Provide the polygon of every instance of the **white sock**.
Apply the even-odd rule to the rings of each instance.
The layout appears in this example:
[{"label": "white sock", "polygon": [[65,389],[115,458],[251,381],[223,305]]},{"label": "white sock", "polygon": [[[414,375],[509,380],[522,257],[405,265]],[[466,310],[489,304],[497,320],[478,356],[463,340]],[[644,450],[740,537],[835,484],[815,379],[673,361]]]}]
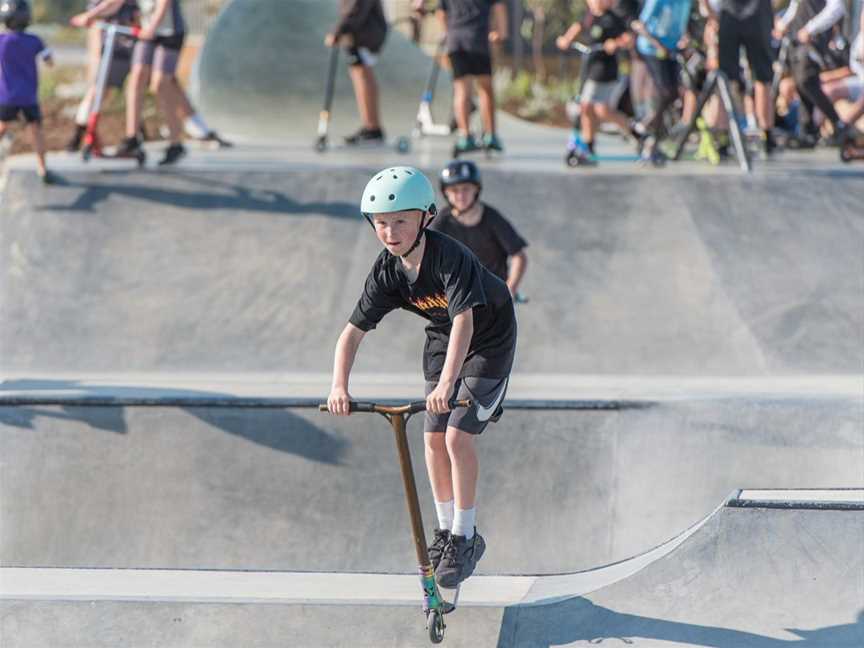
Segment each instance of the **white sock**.
[{"label": "white sock", "polygon": [[184,126],[186,132],[190,137],[201,138],[207,135],[211,131],[199,113],[196,113],[186,119]]},{"label": "white sock", "polygon": [[455,515],[452,530],[453,535],[465,536],[467,540],[474,536],[474,530],[476,522],[476,506],[466,510],[459,509],[455,509]]},{"label": "white sock", "polygon": [[438,528],[442,530],[451,530],[453,526],[454,516],[454,499],[447,502],[441,502],[435,501],[435,505],[438,518],[439,526]]},{"label": "white sock", "polygon": [[85,100],[81,101],[78,108],[76,112],[75,120],[76,124],[82,126],[86,126],[88,122],[90,111],[90,102]]}]

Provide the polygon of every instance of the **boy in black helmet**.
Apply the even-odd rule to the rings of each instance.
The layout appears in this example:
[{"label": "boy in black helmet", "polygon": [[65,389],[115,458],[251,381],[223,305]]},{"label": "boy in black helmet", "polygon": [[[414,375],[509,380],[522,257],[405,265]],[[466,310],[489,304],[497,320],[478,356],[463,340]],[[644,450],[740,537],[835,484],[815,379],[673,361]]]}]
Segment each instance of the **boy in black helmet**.
[{"label": "boy in black helmet", "polygon": [[[436,213],[434,188],[423,174],[412,167],[393,167],[375,174],[365,188],[360,207],[385,249],[379,255],[365,283],[364,290],[336,345],[332,386],[328,401],[329,412],[339,415],[349,414],[348,378],[361,341],[390,311],[401,308],[428,320],[423,358],[427,408],[424,427],[425,457],[439,522],[428,552],[439,584],[453,589],[470,575],[485,551],[485,541],[476,530],[476,493],[478,466],[473,437],[482,433],[489,421],[498,419],[512,365],[516,340],[516,323],[512,299],[503,281],[482,266],[475,255],[463,245],[449,237],[425,228]],[[453,398],[473,400],[472,407],[449,410],[449,401]]]},{"label": "boy in black helmet", "polygon": [[388,25],[380,0],[340,0],[340,20],[325,39],[325,45],[332,47],[340,45],[346,48],[348,59],[350,76],[362,122],[361,127],[356,133],[345,138],[346,144],[353,145],[365,143],[378,144],[383,143],[384,139],[379,112],[379,91],[373,68],[387,35]]},{"label": "boy in black helmet", "polygon": [[476,254],[482,264],[506,283],[511,294],[515,297],[527,267],[526,242],[507,219],[496,209],[480,201],[482,186],[480,171],[474,162],[466,160],[453,160],[440,173],[440,189],[448,204],[430,225],[430,229],[443,233],[461,242]]},{"label": "boy in black helmet", "polygon": [[25,31],[31,20],[31,10],[27,0],[4,0],[0,5],[0,19],[9,31],[0,34],[0,152],[5,153],[8,145],[4,140],[9,124],[23,115],[32,139],[37,162],[37,174],[47,184],[54,181],[54,176],[46,169],[45,150],[41,113],[38,101],[38,73],[36,58],[41,57],[49,66],[53,65],[50,51],[39,37]]}]

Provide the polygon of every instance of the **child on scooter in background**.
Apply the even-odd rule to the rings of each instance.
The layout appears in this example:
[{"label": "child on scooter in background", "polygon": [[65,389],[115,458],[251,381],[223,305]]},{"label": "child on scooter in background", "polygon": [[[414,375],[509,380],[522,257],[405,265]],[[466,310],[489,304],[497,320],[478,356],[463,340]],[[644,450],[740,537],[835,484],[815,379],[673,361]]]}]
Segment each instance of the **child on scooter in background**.
[{"label": "child on scooter in background", "polygon": [[586,43],[589,47],[596,46],[598,50],[589,55],[581,64],[587,66],[585,86],[580,89],[580,118],[581,136],[587,149],[586,161],[595,154],[595,136],[601,124],[607,122],[615,124],[625,133],[629,133],[639,141],[642,134],[635,122],[611,106],[619,73],[617,55],[618,50],[629,47],[632,42],[626,19],[619,13],[613,10],[615,0],[588,0],[589,16],[584,23],[573,23],[567,31],[555,41],[561,50],[569,50],[574,41],[584,33],[587,35]]}]

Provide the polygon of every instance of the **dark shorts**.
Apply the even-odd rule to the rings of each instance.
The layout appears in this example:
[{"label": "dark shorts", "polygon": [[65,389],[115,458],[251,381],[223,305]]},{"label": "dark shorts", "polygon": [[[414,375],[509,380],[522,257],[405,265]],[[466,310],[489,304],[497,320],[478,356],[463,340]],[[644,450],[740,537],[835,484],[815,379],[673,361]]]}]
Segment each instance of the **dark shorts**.
[{"label": "dark shorts", "polygon": [[27,123],[42,123],[42,117],[39,105],[19,106],[0,104],[0,121],[5,122],[9,122],[16,121],[19,117],[21,113]]},{"label": "dark shorts", "polygon": [[[447,427],[453,427],[469,434],[478,435],[482,433],[492,418],[496,420],[500,415],[498,411],[504,400],[509,378],[496,379],[473,377],[458,379],[454,388],[455,399],[472,399],[473,405],[467,408],[457,408],[445,414],[436,415],[426,412],[424,420],[424,433],[445,433]],[[426,381],[426,396],[433,391],[437,383]]]},{"label": "dark shorts", "polygon": [[109,68],[107,83],[108,87],[122,88],[131,68],[131,56],[115,54],[112,58]]},{"label": "dark shorts", "polygon": [[378,59],[377,55],[380,50],[372,50],[368,48],[352,46],[345,49],[348,65],[353,66],[374,67]]},{"label": "dark shorts", "polygon": [[659,94],[664,95],[676,95],[679,87],[680,71],[679,63],[674,59],[663,59],[653,56],[644,56],[643,59]]},{"label": "dark shorts", "polygon": [[466,76],[490,76],[492,72],[491,58],[489,53],[461,51],[449,52],[449,58],[452,68],[453,78],[456,79]]},{"label": "dark shorts", "polygon": [[175,74],[184,39],[184,34],[167,37],[157,37],[151,41],[138,41],[133,49],[132,64],[152,67],[156,71],[170,77]]},{"label": "dark shorts", "polygon": [[726,12],[721,12],[719,24],[719,67],[731,81],[740,81],[739,48],[744,47],[754,80],[765,83],[771,83],[773,76],[773,52],[771,46],[771,31],[773,24],[773,17],[770,3],[764,2],[760,7],[760,11],[754,16],[744,19],[737,18]]}]

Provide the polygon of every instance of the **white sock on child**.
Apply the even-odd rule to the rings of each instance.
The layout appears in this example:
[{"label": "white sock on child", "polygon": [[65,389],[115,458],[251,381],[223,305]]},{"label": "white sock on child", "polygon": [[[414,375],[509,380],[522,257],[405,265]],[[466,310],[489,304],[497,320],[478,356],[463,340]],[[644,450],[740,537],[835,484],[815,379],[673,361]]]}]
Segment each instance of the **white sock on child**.
[{"label": "white sock on child", "polygon": [[452,530],[454,519],[454,499],[447,502],[440,502],[436,501],[435,504],[439,525],[438,529],[445,530]]},{"label": "white sock on child", "polygon": [[81,101],[78,108],[76,112],[75,121],[76,124],[82,126],[86,126],[88,122],[90,111],[90,102],[85,99]]},{"label": "white sock on child", "polygon": [[476,506],[466,510],[459,509],[455,509],[455,513],[452,531],[453,535],[465,536],[467,540],[474,536],[474,530],[476,522]]}]

